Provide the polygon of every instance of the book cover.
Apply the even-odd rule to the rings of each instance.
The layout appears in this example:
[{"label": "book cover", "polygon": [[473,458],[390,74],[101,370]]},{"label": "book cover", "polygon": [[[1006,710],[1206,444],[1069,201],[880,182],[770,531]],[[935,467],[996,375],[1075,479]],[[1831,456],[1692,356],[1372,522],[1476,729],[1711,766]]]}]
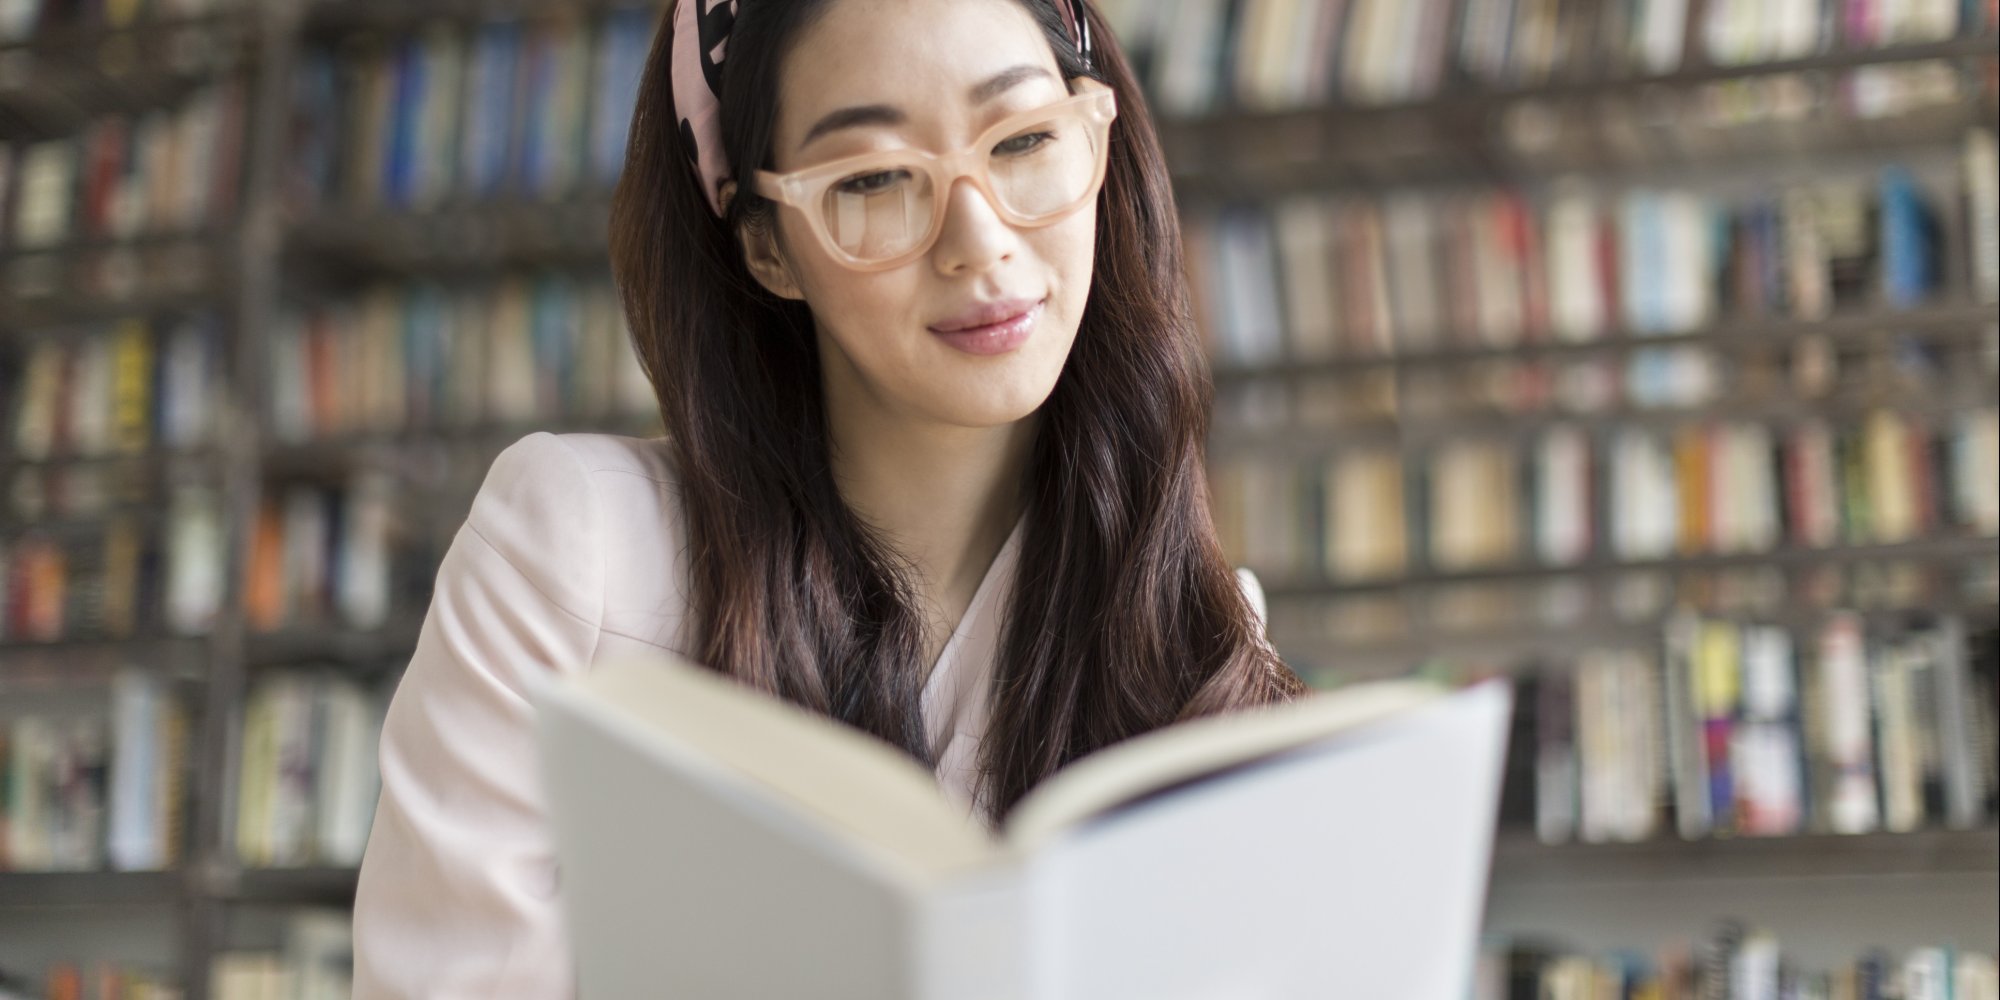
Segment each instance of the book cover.
[{"label": "book cover", "polygon": [[[1164,996],[1232,989],[1276,996],[1338,995],[1460,1000],[1471,979],[1510,699],[1504,682],[1486,682],[1444,697],[1427,685],[1373,685],[1320,694],[1286,706],[1171,726],[1085,757],[1042,785],[995,829],[947,804],[929,770],[884,743],[681,660],[613,664],[534,691],[542,760],[583,993],[612,996],[670,993],[716,998],[810,995],[831,1000]],[[1199,863],[1203,880],[1160,880],[1157,873]],[[753,947],[735,928],[758,926]]]}]

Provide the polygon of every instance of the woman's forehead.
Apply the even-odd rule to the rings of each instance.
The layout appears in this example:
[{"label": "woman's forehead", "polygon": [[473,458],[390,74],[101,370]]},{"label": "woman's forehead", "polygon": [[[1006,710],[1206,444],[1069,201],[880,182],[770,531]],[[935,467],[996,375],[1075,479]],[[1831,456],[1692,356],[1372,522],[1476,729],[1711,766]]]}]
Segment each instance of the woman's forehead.
[{"label": "woman's forehead", "polygon": [[[818,145],[836,146],[822,120],[861,108],[881,108],[896,111],[912,129],[934,122],[973,118],[983,105],[1005,105],[1008,93],[1044,100],[1066,92],[1056,62],[1038,25],[1019,0],[835,0],[793,45],[782,69],[776,143],[781,157],[813,156]],[[877,115],[845,115],[868,124],[885,125]],[[1040,67],[1043,73],[1023,72],[1022,67]]]}]

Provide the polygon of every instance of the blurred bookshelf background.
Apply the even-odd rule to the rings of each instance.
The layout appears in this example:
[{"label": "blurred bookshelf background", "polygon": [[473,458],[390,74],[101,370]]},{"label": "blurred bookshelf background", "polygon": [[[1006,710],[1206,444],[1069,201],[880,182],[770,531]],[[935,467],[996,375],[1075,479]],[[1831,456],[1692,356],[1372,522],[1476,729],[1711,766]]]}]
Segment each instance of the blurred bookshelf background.
[{"label": "blurred bookshelf background", "polygon": [[[1458,679],[1505,672],[1522,684],[1477,997],[1992,998],[2000,925],[1995,749],[2000,560],[2000,259],[1995,220],[1996,4],[1988,0],[1098,0],[1140,70],[1175,176],[1198,315],[1218,384],[1210,457],[1218,525],[1234,559],[1263,577],[1277,646],[1317,686],[1416,672]],[[589,1],[0,0],[0,996],[302,998],[345,995],[346,911],[372,808],[379,715],[414,642],[436,565],[493,455],[531,429],[660,433],[604,264],[605,215],[658,6]]]}]

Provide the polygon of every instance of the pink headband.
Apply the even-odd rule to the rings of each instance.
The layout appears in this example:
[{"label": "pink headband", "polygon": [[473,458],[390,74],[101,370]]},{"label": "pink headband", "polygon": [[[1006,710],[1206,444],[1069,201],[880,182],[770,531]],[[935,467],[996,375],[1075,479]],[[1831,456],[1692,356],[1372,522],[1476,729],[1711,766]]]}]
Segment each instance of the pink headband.
[{"label": "pink headband", "polygon": [[[719,102],[726,45],[736,16],[739,0],[675,0],[671,78],[679,129],[713,213],[722,216],[721,186],[732,177],[721,140]],[[1069,34],[1082,56],[1086,69],[1091,67],[1092,45],[1082,0],[1053,0]]]}]

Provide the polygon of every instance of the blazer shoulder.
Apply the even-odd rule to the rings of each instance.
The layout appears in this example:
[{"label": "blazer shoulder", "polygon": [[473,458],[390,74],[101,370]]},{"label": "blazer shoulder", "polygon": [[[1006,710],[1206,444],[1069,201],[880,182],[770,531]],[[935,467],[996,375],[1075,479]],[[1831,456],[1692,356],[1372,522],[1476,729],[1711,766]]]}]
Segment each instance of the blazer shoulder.
[{"label": "blazer shoulder", "polygon": [[678,473],[665,437],[642,438],[604,433],[564,433],[549,435],[570,450],[586,471],[594,476],[613,475],[627,475],[665,485],[678,485]]},{"label": "blazer shoulder", "polygon": [[521,438],[506,448],[493,460],[468,512],[464,528],[485,543],[551,601],[568,612],[595,622],[600,610],[603,580],[603,519],[598,487],[587,457],[560,436],[539,431]]}]

